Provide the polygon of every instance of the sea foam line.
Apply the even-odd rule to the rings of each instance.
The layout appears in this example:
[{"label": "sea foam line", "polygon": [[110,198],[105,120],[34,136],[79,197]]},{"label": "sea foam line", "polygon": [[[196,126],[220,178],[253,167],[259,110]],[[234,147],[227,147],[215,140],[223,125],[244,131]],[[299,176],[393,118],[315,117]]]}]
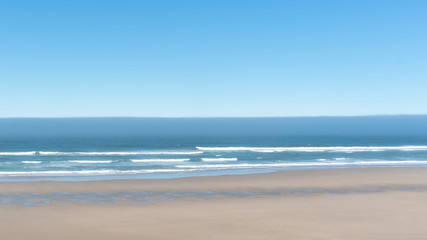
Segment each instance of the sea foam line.
[{"label": "sea foam line", "polygon": [[114,161],[110,160],[70,160],[66,162],[75,163],[87,163],[91,164],[104,163],[111,163]]},{"label": "sea foam line", "polygon": [[15,171],[17,172],[10,171],[8,172],[4,171],[0,171],[0,177],[21,176],[82,176],[87,175],[85,176],[100,175],[108,175],[131,174],[155,173],[163,173],[184,172],[195,171],[199,169],[153,169],[149,170],[91,170],[69,171]]},{"label": "sea foam line", "polygon": [[134,162],[146,163],[149,162],[182,162],[191,160],[189,159],[132,159],[129,161]]},{"label": "sea foam line", "polygon": [[222,169],[237,168],[257,168],[280,167],[305,167],[314,166],[312,167],[319,166],[350,166],[355,165],[359,166],[380,165],[426,165],[427,161],[418,161],[409,160],[405,161],[369,161],[347,162],[317,162],[295,163],[281,163],[259,164],[222,164],[200,165],[178,165],[174,167],[181,168],[207,169],[218,168]]},{"label": "sea foam line", "polygon": [[268,153],[275,152],[284,152],[288,151],[293,152],[323,152],[327,151],[334,152],[352,152],[375,151],[427,151],[427,146],[331,146],[329,147],[195,147],[199,150],[206,151],[248,151]]},{"label": "sea foam line", "polygon": [[40,161],[23,161],[20,163],[29,164],[39,164],[42,162]]},{"label": "sea foam line", "polygon": [[59,152],[55,151],[53,152],[43,151],[39,151],[41,152],[37,152],[41,155],[190,155],[201,154],[204,152],[202,151],[137,151],[117,152]]},{"label": "sea foam line", "polygon": [[236,161],[239,159],[237,158],[201,158],[202,161],[211,162],[216,162],[231,161]]},{"label": "sea foam line", "polygon": [[36,151],[29,151],[25,152],[0,152],[0,156],[18,156],[31,155],[35,155],[36,153]]}]

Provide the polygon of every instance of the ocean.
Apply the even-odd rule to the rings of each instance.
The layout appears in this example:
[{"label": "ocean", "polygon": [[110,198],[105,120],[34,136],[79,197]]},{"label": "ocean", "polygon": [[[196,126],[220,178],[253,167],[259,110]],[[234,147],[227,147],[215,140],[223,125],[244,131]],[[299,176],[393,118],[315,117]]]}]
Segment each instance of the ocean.
[{"label": "ocean", "polygon": [[75,181],[113,179],[153,179],[271,172],[281,170],[302,169],[380,167],[427,167],[427,116],[372,116],[370,117],[300,117],[278,118],[59,118],[46,119],[26,118],[8,118],[0,119],[0,181],[23,181],[56,180]]}]

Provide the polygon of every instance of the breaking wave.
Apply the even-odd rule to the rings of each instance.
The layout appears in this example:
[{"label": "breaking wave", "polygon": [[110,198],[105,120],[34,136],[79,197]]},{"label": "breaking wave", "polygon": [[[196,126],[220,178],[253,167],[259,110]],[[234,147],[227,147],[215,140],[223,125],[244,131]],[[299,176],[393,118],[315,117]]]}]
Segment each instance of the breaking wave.
[{"label": "breaking wave", "polygon": [[265,153],[280,152],[369,152],[392,151],[427,151],[427,146],[330,146],[328,147],[195,147],[199,150],[206,151],[248,151]]}]

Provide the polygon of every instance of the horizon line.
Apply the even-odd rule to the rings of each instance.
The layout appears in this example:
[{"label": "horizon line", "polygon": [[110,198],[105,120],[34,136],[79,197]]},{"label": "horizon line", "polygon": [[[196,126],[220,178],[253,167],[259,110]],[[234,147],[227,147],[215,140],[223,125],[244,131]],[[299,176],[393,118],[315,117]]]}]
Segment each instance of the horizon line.
[{"label": "horizon line", "polygon": [[84,118],[87,119],[92,118],[90,119],[101,118],[141,118],[152,119],[156,118],[160,119],[212,119],[219,118],[223,119],[230,118],[228,119],[235,118],[326,118],[331,117],[335,118],[356,117],[387,117],[410,116],[414,117],[417,116],[427,116],[427,112],[426,114],[386,114],[364,115],[328,115],[296,116],[199,116],[181,117],[177,116],[173,117],[163,116],[87,116],[89,117],[81,116],[77,116],[55,117],[0,117],[0,119],[80,119]]}]

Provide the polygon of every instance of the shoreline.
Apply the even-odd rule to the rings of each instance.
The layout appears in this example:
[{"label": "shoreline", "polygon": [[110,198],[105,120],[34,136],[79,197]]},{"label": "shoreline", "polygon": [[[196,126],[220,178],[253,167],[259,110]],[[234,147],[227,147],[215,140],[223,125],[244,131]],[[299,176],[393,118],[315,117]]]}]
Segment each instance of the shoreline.
[{"label": "shoreline", "polygon": [[64,192],[74,193],[85,192],[102,192],[100,193],[132,191],[221,191],[262,190],[320,188],[337,189],[352,186],[368,187],[402,185],[427,185],[427,172],[427,168],[405,167],[370,167],[368,168],[315,169],[305,170],[285,170],[267,173],[193,177],[187,177],[171,179],[130,179],[83,181],[24,181],[14,182],[6,181],[0,182],[0,193],[41,193]]}]

